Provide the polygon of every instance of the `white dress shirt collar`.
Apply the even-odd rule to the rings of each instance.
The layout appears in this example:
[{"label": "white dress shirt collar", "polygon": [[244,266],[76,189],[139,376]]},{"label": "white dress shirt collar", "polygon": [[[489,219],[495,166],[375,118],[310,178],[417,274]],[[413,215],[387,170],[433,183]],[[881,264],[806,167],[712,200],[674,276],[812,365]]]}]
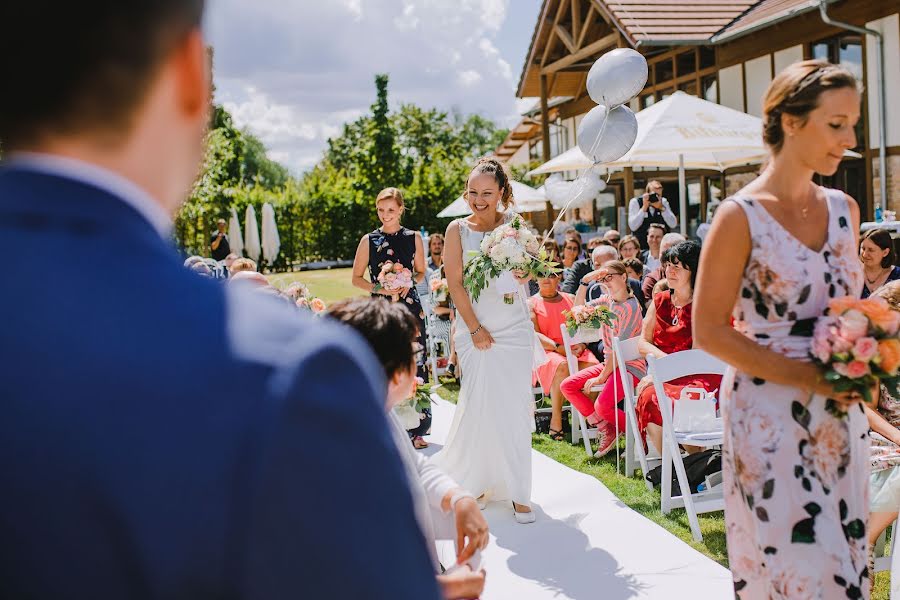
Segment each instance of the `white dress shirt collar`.
[{"label": "white dress shirt collar", "polygon": [[160,236],[165,238],[169,236],[173,226],[171,217],[151,195],[132,181],[112,171],[84,161],[50,154],[21,152],[13,155],[7,163],[10,168],[28,170],[61,177],[80,182],[107,192],[123,201],[134,209],[153,226]]}]

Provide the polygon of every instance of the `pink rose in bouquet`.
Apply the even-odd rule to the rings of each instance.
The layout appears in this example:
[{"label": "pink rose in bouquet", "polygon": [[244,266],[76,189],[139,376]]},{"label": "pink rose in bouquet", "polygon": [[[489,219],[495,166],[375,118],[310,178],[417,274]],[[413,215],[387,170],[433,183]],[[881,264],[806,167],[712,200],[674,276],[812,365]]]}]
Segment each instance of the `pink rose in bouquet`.
[{"label": "pink rose in bouquet", "polygon": [[817,321],[811,342],[810,354],[814,361],[823,371],[826,380],[834,384],[837,391],[859,391],[868,402],[872,403],[871,391],[879,382],[896,390],[900,377],[897,370],[900,365],[900,341],[897,337],[899,320],[880,297],[862,300],[851,298],[839,298],[830,302],[826,315]]},{"label": "pink rose in bouquet", "polygon": [[413,288],[412,273],[401,264],[388,261],[383,264],[377,279],[382,286],[386,291],[399,293],[406,289]]}]

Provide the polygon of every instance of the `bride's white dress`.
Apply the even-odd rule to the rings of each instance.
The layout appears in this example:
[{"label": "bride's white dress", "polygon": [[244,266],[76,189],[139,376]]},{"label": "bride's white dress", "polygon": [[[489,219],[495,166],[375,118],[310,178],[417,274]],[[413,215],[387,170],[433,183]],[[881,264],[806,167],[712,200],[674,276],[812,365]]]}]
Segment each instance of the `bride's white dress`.
[{"label": "bride's white dress", "polygon": [[[515,298],[514,304],[505,304],[493,281],[472,304],[480,323],[491,334],[495,343],[486,351],[475,348],[468,330],[464,323],[456,328],[454,343],[461,369],[462,379],[458,403],[445,446],[432,460],[463,487],[477,496],[484,494],[489,501],[511,500],[522,505],[530,505],[531,485],[531,432],[533,428],[531,387],[534,356],[534,332],[525,301],[527,297],[524,285]],[[470,251],[478,251],[485,233],[471,231],[463,220],[459,220],[464,262]]]}]

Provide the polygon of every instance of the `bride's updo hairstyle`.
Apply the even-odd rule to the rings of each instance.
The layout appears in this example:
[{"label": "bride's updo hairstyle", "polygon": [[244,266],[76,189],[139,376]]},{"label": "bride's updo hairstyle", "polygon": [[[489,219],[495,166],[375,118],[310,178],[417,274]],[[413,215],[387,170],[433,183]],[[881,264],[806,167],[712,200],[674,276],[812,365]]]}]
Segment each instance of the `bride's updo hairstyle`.
[{"label": "bride's updo hairstyle", "polygon": [[[501,193],[500,203],[504,210],[508,209],[515,203],[510,182],[510,177],[503,164],[495,158],[490,156],[486,156],[479,159],[469,176],[481,174],[488,174],[492,175],[497,183]],[[466,188],[463,195],[467,198],[468,194],[468,179],[466,183]]]},{"label": "bride's updo hairstyle", "polygon": [[799,118],[804,125],[809,113],[818,106],[821,94],[827,91],[845,88],[860,89],[857,80],[847,69],[823,60],[806,60],[792,64],[779,73],[769,86],[763,100],[763,140],[775,155],[782,149],[785,137],[781,116],[786,114]]}]

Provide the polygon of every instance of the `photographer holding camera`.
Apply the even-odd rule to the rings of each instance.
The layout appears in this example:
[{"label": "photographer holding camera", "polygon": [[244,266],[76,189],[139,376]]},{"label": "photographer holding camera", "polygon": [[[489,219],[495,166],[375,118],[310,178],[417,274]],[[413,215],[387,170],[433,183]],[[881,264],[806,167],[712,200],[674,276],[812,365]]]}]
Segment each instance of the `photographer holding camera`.
[{"label": "photographer holding camera", "polygon": [[667,231],[677,226],[677,219],[670,207],[667,199],[663,197],[663,185],[657,180],[650,180],[647,185],[645,193],[641,196],[633,198],[629,203],[628,222],[631,231],[638,239],[643,249],[647,248],[647,236],[651,224],[658,224],[664,226]]}]

